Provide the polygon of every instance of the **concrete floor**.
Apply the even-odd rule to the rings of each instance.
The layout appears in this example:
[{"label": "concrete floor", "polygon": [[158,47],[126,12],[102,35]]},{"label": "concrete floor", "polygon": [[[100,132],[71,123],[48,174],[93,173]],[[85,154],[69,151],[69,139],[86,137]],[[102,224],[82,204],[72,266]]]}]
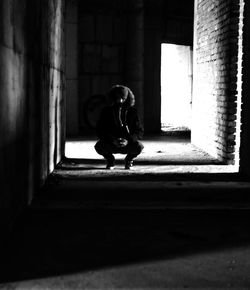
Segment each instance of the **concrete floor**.
[{"label": "concrete floor", "polygon": [[102,156],[98,155],[95,151],[94,146],[97,140],[93,138],[87,138],[79,140],[70,140],[66,141],[65,154],[67,158],[53,173],[62,176],[80,177],[81,178],[95,176],[105,177],[105,175],[114,177],[119,176],[138,176],[144,174],[185,173],[228,173],[237,172],[238,168],[235,166],[221,164],[219,161],[191,143],[189,137],[176,135],[171,136],[163,135],[145,137],[142,142],[144,146],[144,150],[135,160],[133,170],[131,171],[124,170],[124,159],[125,155],[119,154],[115,154],[116,160],[116,168],[112,171],[105,170],[105,162]]},{"label": "concrete floor", "polygon": [[106,163],[102,156],[98,155],[94,149],[95,139],[71,140],[66,143],[66,157],[57,167],[51,175],[41,192],[33,202],[33,207],[40,208],[146,208],[216,208],[245,208],[250,208],[250,197],[247,193],[250,189],[249,183],[240,179],[234,166],[222,165],[215,159],[190,143],[190,139],[185,136],[152,136],[143,139],[143,143],[145,147],[143,153],[136,159],[133,170],[124,170],[124,155],[116,154],[116,168],[112,170],[105,170]]},{"label": "concrete floor", "polygon": [[[172,137],[166,141],[145,140],[145,152],[136,162],[135,170],[127,172],[123,168],[122,155],[118,159],[118,168],[111,172],[103,169],[105,163],[93,150],[94,140],[67,144],[73,149],[67,159],[62,162],[51,175],[46,184],[36,196],[29,208],[18,218],[6,249],[6,256],[1,259],[0,289],[12,290],[77,289],[250,289],[250,184],[239,178],[235,171],[222,171],[224,167],[212,158],[183,140]],[[218,166],[218,171],[206,172],[210,166]]]},{"label": "concrete floor", "polygon": [[1,280],[0,289],[13,290],[90,289],[250,289],[250,234],[249,230],[250,212],[240,210],[163,210],[80,210],[30,210],[20,217],[9,243],[9,253],[6,253],[7,260],[1,273]]}]

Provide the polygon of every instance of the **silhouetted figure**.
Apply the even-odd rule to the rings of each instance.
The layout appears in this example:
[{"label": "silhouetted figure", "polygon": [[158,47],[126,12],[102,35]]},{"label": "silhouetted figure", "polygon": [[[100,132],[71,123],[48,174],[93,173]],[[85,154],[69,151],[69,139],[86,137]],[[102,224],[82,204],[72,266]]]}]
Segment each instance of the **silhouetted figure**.
[{"label": "silhouetted figure", "polygon": [[139,155],[144,147],[138,140],[142,138],[143,134],[143,128],[136,109],[134,106],[135,102],[135,97],[131,90],[127,87],[119,85],[114,85],[109,92],[109,96],[113,104],[104,108],[97,123],[97,135],[99,139],[95,146],[96,152],[104,157],[107,161],[107,169],[113,169],[115,165],[115,158],[113,154],[117,153],[126,154],[125,161],[125,169],[130,169],[133,165],[133,159]]}]

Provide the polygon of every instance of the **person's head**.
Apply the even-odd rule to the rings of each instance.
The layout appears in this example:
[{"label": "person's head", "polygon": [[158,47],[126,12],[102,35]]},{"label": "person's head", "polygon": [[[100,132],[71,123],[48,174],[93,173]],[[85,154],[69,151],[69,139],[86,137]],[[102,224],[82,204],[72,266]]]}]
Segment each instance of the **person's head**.
[{"label": "person's head", "polygon": [[130,107],[128,106],[133,106],[135,102],[134,96],[132,92],[128,87],[120,85],[116,85],[112,87],[109,93],[110,98],[113,104],[120,106],[124,105],[125,106]]},{"label": "person's head", "polygon": [[113,103],[113,104],[117,105],[121,105],[126,101],[128,94],[128,89],[127,91],[126,87],[120,85],[116,85],[112,87],[110,91],[110,98]]}]

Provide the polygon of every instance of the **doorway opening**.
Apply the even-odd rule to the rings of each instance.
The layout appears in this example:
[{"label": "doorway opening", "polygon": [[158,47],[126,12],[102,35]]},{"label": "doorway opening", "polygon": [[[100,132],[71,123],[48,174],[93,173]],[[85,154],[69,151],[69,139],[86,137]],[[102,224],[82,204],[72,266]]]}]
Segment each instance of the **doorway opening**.
[{"label": "doorway opening", "polygon": [[191,46],[183,45],[179,45],[168,43],[162,43],[161,46],[161,130],[165,132],[168,131],[190,131],[191,125],[191,116],[192,94],[192,81],[193,77],[192,60],[192,50]]},{"label": "doorway opening", "polygon": [[[197,70],[196,54],[198,49],[194,46],[195,57],[189,41],[189,46],[173,44],[174,39],[164,37],[164,41],[173,43],[157,43],[157,57],[151,62],[157,63],[157,69],[153,70],[149,69],[148,73],[157,72],[155,79],[149,87],[153,95],[144,97],[145,107],[151,107],[152,103],[158,103],[149,111],[151,115],[155,114],[157,122],[157,131],[148,131],[151,135],[155,132],[156,136],[146,136],[143,141],[145,146],[143,153],[136,160],[136,166],[139,165],[142,171],[147,170],[151,172],[168,171],[183,172],[213,172],[214,168],[218,171],[237,171],[232,163],[225,164],[224,159],[217,159],[217,151],[212,153],[200,145],[193,136],[197,136],[198,141],[211,145],[212,149],[217,150],[217,142],[207,142],[200,134],[195,125],[200,125],[199,116],[207,117],[207,125],[216,130],[221,119],[209,119],[210,114],[213,117],[217,115],[219,104],[215,103],[214,106],[206,107],[203,100],[212,101],[214,96],[218,99],[216,93],[210,93],[206,77],[200,82],[195,81],[201,72]],[[68,159],[72,160],[73,168],[78,164],[81,168],[97,170],[105,168],[104,159],[95,152],[94,145],[97,140],[96,136],[88,135],[88,127],[94,127],[96,111],[92,109],[92,104],[101,103],[102,96],[98,94],[93,97],[91,88],[95,88],[95,93],[106,91],[104,88],[110,87],[110,80],[121,81],[123,72],[109,72],[107,77],[99,70],[101,66],[89,60],[84,54],[80,62],[75,61],[75,79],[69,78],[67,83],[69,92],[68,113],[67,130],[74,127],[76,132],[66,141],[65,154]],[[87,111],[86,102],[79,101],[81,96],[91,96],[91,108],[88,112],[85,122],[86,128],[82,126],[82,131],[85,135],[78,136],[79,132],[80,117],[74,113],[79,107]],[[197,83],[204,86],[205,90],[197,90],[205,93],[209,96],[200,101],[196,93]],[[106,69],[107,63],[102,58],[101,47],[98,51],[99,62],[103,64],[102,69]],[[224,134],[219,140],[222,146],[229,141]],[[84,77],[79,77],[77,67],[81,64]],[[83,43],[78,38],[75,42],[78,48],[82,48]],[[190,136],[192,131],[192,138],[177,139],[185,131],[185,137]],[[215,77],[211,82],[211,87],[219,85]],[[65,54],[68,58],[68,64],[73,65],[69,54]],[[240,116],[240,102],[237,102],[237,112]],[[199,36],[195,27],[195,37],[201,38],[203,31]],[[122,164],[124,156],[118,156],[118,161]],[[225,80],[229,73],[226,69]],[[218,43],[218,49],[222,49],[224,44],[220,47]],[[193,71],[196,78],[193,82]],[[205,77],[208,70],[204,69]],[[95,22],[90,21],[90,27]],[[216,72],[211,67],[209,71]],[[190,121],[196,117],[197,121]],[[193,165],[202,165],[199,168]],[[161,74],[158,67],[161,66]],[[194,115],[194,111],[200,114]],[[230,122],[234,128],[234,122]],[[237,133],[241,132],[237,127]],[[78,27],[77,19],[75,26]],[[220,168],[214,167],[219,164]],[[119,165],[118,169],[124,168]],[[181,171],[178,165],[182,166]],[[148,64],[148,69],[152,65]],[[157,105],[161,103],[161,108]],[[211,53],[208,49],[207,54]],[[118,73],[121,74],[117,79]],[[82,103],[85,107],[78,104]],[[240,139],[238,134],[236,138]],[[68,45],[69,49],[73,48]],[[162,132],[159,134],[160,128]],[[210,139],[214,136],[210,135]],[[69,169],[71,165],[67,165]]]}]

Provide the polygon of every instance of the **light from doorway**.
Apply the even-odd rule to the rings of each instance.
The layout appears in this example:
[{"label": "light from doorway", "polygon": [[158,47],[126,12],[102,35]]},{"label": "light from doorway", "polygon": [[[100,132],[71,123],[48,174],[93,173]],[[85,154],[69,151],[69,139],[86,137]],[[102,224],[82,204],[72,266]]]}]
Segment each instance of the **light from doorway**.
[{"label": "light from doorway", "polygon": [[162,131],[190,130],[191,124],[192,87],[192,51],[190,46],[162,43],[161,48],[161,127]]}]

